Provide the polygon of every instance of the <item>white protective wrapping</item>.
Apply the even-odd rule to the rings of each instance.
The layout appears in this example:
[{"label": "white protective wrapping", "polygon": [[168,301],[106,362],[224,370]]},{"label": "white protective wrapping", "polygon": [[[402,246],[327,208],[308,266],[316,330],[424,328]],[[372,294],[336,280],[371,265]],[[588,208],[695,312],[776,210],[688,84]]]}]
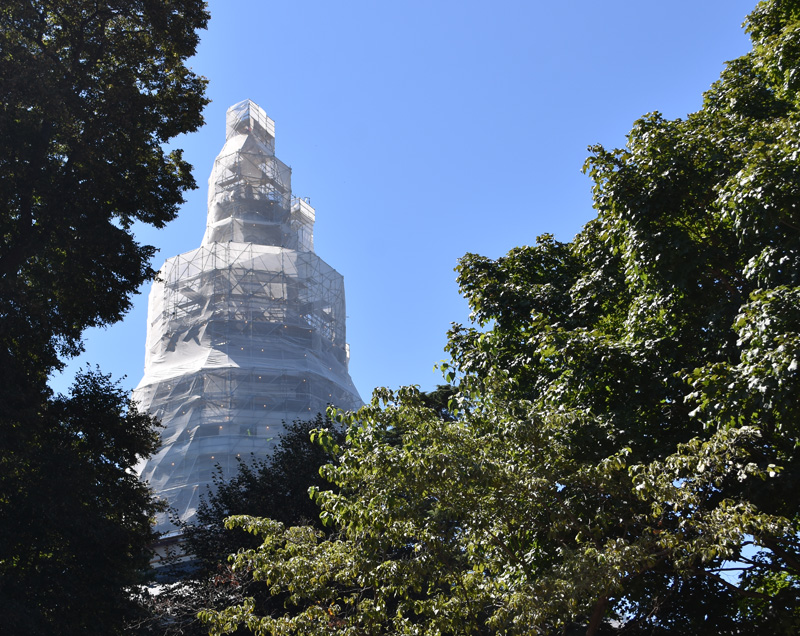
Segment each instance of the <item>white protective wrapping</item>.
[{"label": "white protective wrapping", "polygon": [[[263,456],[269,453],[285,422],[314,417],[330,404],[349,410],[362,404],[348,373],[349,352],[345,332],[345,299],[343,277],[313,253],[314,210],[305,199],[291,199],[290,169],[274,156],[274,122],[254,103],[248,100],[232,106],[227,112],[227,140],[214,165],[209,181],[208,220],[202,246],[167,260],[150,292],[144,377],[133,394],[140,407],[159,418],[164,426],[161,450],[140,467],[140,475],[183,521],[192,521],[201,494],[207,492],[216,463],[231,477],[237,469],[236,457]],[[170,531],[171,525],[165,515],[158,519],[158,531]]]}]

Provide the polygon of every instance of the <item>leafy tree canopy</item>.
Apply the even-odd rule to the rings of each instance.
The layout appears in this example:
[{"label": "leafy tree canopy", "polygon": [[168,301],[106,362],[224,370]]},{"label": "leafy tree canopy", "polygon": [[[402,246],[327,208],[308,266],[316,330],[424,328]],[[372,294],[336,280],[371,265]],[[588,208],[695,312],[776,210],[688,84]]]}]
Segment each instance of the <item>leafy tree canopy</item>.
[{"label": "leafy tree canopy", "polygon": [[200,127],[205,81],[183,65],[198,43],[197,30],[205,27],[208,17],[203,0],[13,0],[0,7],[0,306],[3,370],[9,357],[14,361],[13,372],[3,375],[4,384],[14,381],[23,362],[25,374],[45,375],[60,364],[56,355],[77,353],[84,328],[117,321],[129,307],[131,294],[153,274],[149,264],[154,248],[138,244],[129,229],[137,220],[160,228],[175,216],[184,191],[196,185],[179,149],[166,154],[161,144],[180,134]]},{"label": "leafy tree canopy", "polygon": [[235,475],[225,475],[219,467],[214,477],[214,486],[202,497],[194,523],[182,525],[183,538],[182,551],[192,557],[191,568],[179,561],[171,578],[178,579],[154,593],[143,588],[138,600],[142,611],[129,622],[129,632],[144,636],[152,634],[161,636],[207,634],[208,630],[196,617],[202,608],[222,608],[252,596],[259,612],[271,612],[282,608],[283,599],[272,595],[246,573],[234,572],[228,563],[228,555],[242,547],[255,548],[260,544],[253,536],[236,529],[225,529],[224,521],[230,515],[249,514],[273,518],[287,525],[307,524],[320,530],[324,529],[319,519],[319,510],[308,494],[309,487],[330,486],[320,475],[320,466],[337,461],[332,454],[311,441],[310,432],[328,426],[334,441],[344,443],[343,429],[321,415],[307,421],[297,420],[287,425],[272,453],[266,459],[251,457],[250,461],[242,461]]},{"label": "leafy tree canopy", "polygon": [[213,478],[213,487],[201,500],[195,520],[190,524],[183,524],[184,550],[197,559],[198,575],[215,574],[220,563],[226,563],[228,555],[247,543],[257,545],[247,533],[235,532],[225,528],[225,519],[231,515],[248,514],[269,517],[287,525],[311,525],[322,529],[318,508],[308,495],[309,488],[327,486],[327,482],[320,476],[320,467],[335,461],[335,457],[317,444],[313,443],[310,436],[312,431],[326,427],[340,444],[344,440],[341,429],[320,414],[309,420],[297,420],[285,426],[272,453],[266,459],[251,457],[250,461],[240,461],[238,472],[232,476],[225,475],[219,466]]},{"label": "leafy tree canopy", "polygon": [[185,190],[195,184],[180,151],[164,152],[163,143],[201,125],[205,82],[185,66],[209,17],[203,0],[9,0],[0,4],[0,404],[0,603],[9,633],[110,634],[120,629],[129,608],[126,587],[138,581],[152,533],[149,520],[154,511],[148,493],[130,472],[139,459],[155,450],[153,420],[137,412],[110,379],[96,372],[80,374],[70,395],[53,397],[47,385],[48,375],[81,349],[81,335],[87,327],[109,324],[123,316],[137,287],[154,273],[149,264],[154,248],[138,244],[130,230],[136,221],[160,227],[175,216]]},{"label": "leafy tree canopy", "polygon": [[247,602],[203,615],[217,635],[244,625],[256,634],[737,634],[749,631],[794,635],[800,627],[799,415],[800,395],[800,59],[800,1],[770,0],[760,3],[746,21],[754,50],[731,63],[705,96],[703,109],[683,119],[667,120],[655,112],[636,122],[623,149],[594,148],[585,168],[593,180],[596,216],[570,244],[546,236],[495,261],[474,255],[465,256],[458,267],[460,287],[472,306],[474,325],[451,330],[446,375],[457,389],[443,418],[440,408],[429,408],[415,389],[377,390],[371,403],[352,416],[339,463],[322,469],[339,491],[317,491],[316,499],[334,535],[261,518],[237,516],[227,522],[260,536],[261,546],[236,554],[235,565],[284,599],[284,610],[266,614]]},{"label": "leafy tree canopy", "polygon": [[126,587],[141,581],[149,560],[148,546],[152,539],[151,520],[156,507],[149,490],[130,469],[140,456],[149,455],[157,449],[158,437],[151,418],[132,407],[125,391],[95,370],[79,373],[69,395],[60,395],[45,404],[23,439],[25,448],[12,445],[21,438],[4,439],[0,467],[0,511],[0,603],[4,616],[4,634],[116,634],[123,620],[137,611]]}]

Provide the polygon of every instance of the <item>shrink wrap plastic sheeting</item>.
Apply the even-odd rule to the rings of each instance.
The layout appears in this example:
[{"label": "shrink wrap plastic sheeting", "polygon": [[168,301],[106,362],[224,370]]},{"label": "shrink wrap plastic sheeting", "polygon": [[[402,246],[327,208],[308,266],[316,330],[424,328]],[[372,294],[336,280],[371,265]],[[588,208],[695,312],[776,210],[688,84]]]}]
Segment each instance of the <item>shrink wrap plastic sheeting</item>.
[{"label": "shrink wrap plastic sheeting", "polygon": [[[314,211],[307,200],[291,198],[290,169],[274,156],[274,124],[259,106],[248,100],[227,110],[227,141],[215,163],[209,182],[208,219],[202,246],[167,260],[150,292],[144,377],[133,393],[139,407],[158,417],[164,425],[161,450],[139,467],[140,475],[183,521],[192,521],[201,495],[207,493],[217,463],[228,477],[237,471],[237,458],[268,455],[285,422],[313,417],[331,405],[346,409],[358,408],[362,402],[348,374],[349,349],[346,343],[344,278],[313,253]],[[158,531],[170,531],[173,527],[165,515],[158,519]]]}]

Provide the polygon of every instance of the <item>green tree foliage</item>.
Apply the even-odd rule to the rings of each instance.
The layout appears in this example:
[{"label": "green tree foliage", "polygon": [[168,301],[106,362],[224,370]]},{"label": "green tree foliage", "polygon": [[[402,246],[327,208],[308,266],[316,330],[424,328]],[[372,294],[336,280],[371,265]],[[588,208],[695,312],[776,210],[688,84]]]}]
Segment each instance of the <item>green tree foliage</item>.
[{"label": "green tree foliage", "polygon": [[200,574],[216,573],[219,564],[227,561],[227,557],[245,544],[257,545],[249,534],[225,529],[225,519],[231,515],[251,514],[268,517],[288,525],[311,525],[322,529],[318,508],[309,496],[309,488],[318,488],[329,484],[320,476],[320,467],[336,460],[331,453],[311,441],[311,431],[329,427],[336,442],[343,443],[343,433],[319,413],[316,418],[309,420],[298,420],[286,425],[273,452],[266,458],[252,458],[249,462],[241,461],[236,475],[227,479],[219,466],[213,479],[214,485],[202,499],[194,522],[183,527],[186,552],[196,557]]},{"label": "green tree foliage", "polygon": [[654,113],[636,122],[622,150],[595,148],[585,167],[593,179],[597,217],[569,244],[546,236],[495,261],[467,254],[458,267],[460,287],[472,306],[474,325],[451,330],[446,376],[458,389],[447,405],[454,420],[429,407],[415,389],[377,390],[371,404],[351,416],[339,463],[322,469],[339,490],[315,493],[332,535],[256,517],[235,516],[227,523],[259,535],[261,546],[237,554],[234,568],[251,574],[284,600],[285,610],[266,616],[249,601],[204,616],[217,635],[244,625],[257,634],[686,634],[797,633],[800,626],[799,414],[800,372],[800,3],[796,0],[762,1],[747,20],[754,50],[731,63],[706,95],[702,111],[671,122]]},{"label": "green tree foliage", "polygon": [[154,273],[149,264],[154,248],[138,244],[130,229],[138,222],[160,227],[175,216],[185,190],[195,184],[179,150],[166,153],[162,144],[201,125],[205,82],[186,67],[208,18],[203,0],[10,0],[0,5],[0,404],[0,575],[4,616],[13,613],[21,633],[112,633],[121,622],[122,586],[135,582],[153,511],[135,480],[124,477],[140,456],[152,452],[151,421],[125,406],[126,401],[106,378],[97,374],[82,374],[69,397],[53,397],[46,378],[81,349],[81,335],[86,328],[115,322],[126,311],[138,286]]},{"label": "green tree foliage", "polygon": [[25,436],[26,448],[9,447],[6,440],[0,463],[2,474],[0,540],[0,606],[3,610],[3,632],[9,634],[112,634],[135,609],[125,588],[140,579],[148,565],[148,545],[152,539],[151,520],[156,506],[147,487],[129,470],[139,457],[155,452],[159,440],[151,418],[132,407],[125,392],[98,371],[79,373],[69,395],[56,397],[45,404]]},{"label": "green tree foliage", "polygon": [[[0,8],[0,262],[0,317],[3,321],[2,382],[26,382],[29,374],[44,375],[59,366],[58,355],[76,353],[84,328],[117,321],[129,307],[131,294],[154,273],[148,264],[155,249],[138,244],[129,230],[136,220],[161,227],[175,216],[184,191],[195,186],[189,167],[178,150],[166,154],[161,145],[177,135],[200,127],[205,82],[183,66],[198,44],[197,30],[205,27],[208,17],[202,0],[122,0],[99,2],[92,0],[10,0]],[[22,364],[26,375],[17,377]]]},{"label": "green tree foliage", "polygon": [[238,472],[231,477],[224,475],[219,466],[214,477],[214,487],[202,498],[194,522],[183,526],[183,551],[193,557],[192,568],[187,572],[184,563],[178,562],[174,576],[178,580],[154,594],[144,589],[139,599],[143,611],[130,622],[130,632],[144,636],[148,634],[171,635],[207,634],[208,630],[196,617],[203,608],[222,608],[252,596],[259,612],[273,612],[282,608],[282,599],[274,597],[245,572],[234,572],[228,562],[228,556],[241,548],[256,548],[259,543],[253,536],[236,529],[225,529],[224,520],[231,515],[248,514],[273,518],[287,525],[308,525],[323,531],[318,508],[309,496],[309,488],[330,485],[320,476],[320,466],[337,461],[333,455],[311,440],[311,431],[327,427],[335,443],[344,443],[343,431],[320,414],[310,421],[297,420],[287,426],[269,457],[241,461]]}]

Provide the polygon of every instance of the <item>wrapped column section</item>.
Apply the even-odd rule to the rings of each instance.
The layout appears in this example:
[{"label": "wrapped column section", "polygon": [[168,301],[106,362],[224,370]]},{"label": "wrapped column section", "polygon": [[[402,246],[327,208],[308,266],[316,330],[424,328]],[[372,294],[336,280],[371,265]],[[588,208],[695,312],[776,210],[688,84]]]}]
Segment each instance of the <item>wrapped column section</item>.
[{"label": "wrapped column section", "polygon": [[[216,463],[230,476],[236,471],[236,458],[268,454],[285,422],[316,416],[330,404],[349,410],[362,404],[348,373],[349,350],[346,342],[344,278],[313,252],[314,211],[308,200],[291,198],[290,170],[274,156],[274,124],[254,102],[245,101],[228,109],[226,143],[214,165],[209,182],[207,229],[201,247],[166,260],[150,293],[144,378],[133,393],[141,408],[160,418],[165,427],[160,451],[140,467],[140,475],[187,522],[194,516],[200,495],[206,492]],[[165,517],[159,520],[159,530],[171,529]]]}]

